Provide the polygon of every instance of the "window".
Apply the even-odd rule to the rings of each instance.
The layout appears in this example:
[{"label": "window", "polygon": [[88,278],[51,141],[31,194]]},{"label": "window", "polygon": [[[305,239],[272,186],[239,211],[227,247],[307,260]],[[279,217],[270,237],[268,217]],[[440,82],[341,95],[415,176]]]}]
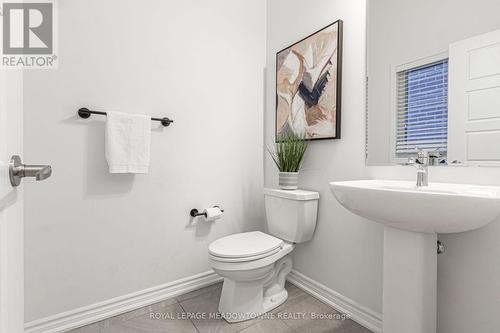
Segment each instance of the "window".
[{"label": "window", "polygon": [[448,125],[448,58],[425,65],[397,71],[397,87],[395,145],[396,158],[403,158],[411,156],[416,153],[417,149],[422,149],[430,151],[439,150],[442,155],[446,154],[447,147]]}]

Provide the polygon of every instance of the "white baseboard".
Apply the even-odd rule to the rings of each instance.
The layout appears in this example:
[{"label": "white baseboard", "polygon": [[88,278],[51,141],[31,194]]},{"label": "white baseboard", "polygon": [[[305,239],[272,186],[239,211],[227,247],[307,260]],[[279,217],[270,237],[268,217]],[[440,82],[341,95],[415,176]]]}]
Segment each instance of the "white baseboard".
[{"label": "white baseboard", "polygon": [[[140,291],[62,313],[32,321],[25,324],[25,333],[60,333],[96,322],[177,296],[218,282],[223,279],[211,270],[203,273]],[[290,282],[334,308],[343,313],[349,314],[353,320],[376,333],[382,333],[382,319],[381,314],[375,312],[296,271],[292,270],[288,277]]]},{"label": "white baseboard", "polygon": [[140,291],[69,311],[29,322],[25,324],[25,333],[59,333],[83,326],[149,305],[216,283],[223,279],[212,271],[207,271],[193,276],[150,288]]},{"label": "white baseboard", "polygon": [[351,299],[336,292],[308,277],[294,270],[292,270],[287,279],[296,286],[324,302],[342,313],[350,315],[351,319],[363,326],[376,333],[382,333],[382,315],[358,303]]}]

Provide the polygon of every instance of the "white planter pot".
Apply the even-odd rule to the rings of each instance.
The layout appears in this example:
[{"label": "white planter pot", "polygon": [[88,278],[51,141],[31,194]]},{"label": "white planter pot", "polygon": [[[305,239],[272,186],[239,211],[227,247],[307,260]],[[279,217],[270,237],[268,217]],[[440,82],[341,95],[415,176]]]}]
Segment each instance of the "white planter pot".
[{"label": "white planter pot", "polygon": [[279,187],[284,190],[294,190],[298,188],[298,172],[279,172]]}]

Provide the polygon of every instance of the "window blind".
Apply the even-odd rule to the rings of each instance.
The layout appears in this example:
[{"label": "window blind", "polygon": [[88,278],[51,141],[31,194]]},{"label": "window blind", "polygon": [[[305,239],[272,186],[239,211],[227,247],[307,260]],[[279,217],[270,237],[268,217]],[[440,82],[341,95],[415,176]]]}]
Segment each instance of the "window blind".
[{"label": "window blind", "polygon": [[446,153],[447,146],[448,120],[448,58],[437,62],[397,72],[397,105],[395,142],[396,146],[396,157],[405,157],[410,156],[420,149],[431,151],[439,149],[442,154]]}]

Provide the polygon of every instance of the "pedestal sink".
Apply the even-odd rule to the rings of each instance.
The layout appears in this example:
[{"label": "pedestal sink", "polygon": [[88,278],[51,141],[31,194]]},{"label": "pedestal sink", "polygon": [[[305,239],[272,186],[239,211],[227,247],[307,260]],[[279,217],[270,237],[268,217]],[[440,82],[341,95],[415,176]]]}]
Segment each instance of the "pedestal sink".
[{"label": "pedestal sink", "polygon": [[432,333],[436,332],[437,240],[437,233],[457,233],[477,229],[487,224],[500,215],[500,187],[437,183],[431,183],[425,187],[416,187],[414,182],[383,180],[360,180],[352,181],[330,182],[330,188],[336,198],[345,208],[358,215],[384,225],[383,310],[383,333]]}]

